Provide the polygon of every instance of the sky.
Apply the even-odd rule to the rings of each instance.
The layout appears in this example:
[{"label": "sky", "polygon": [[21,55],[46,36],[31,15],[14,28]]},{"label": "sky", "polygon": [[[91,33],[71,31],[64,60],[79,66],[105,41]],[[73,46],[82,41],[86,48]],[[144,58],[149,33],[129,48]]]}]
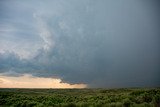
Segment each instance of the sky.
[{"label": "sky", "polygon": [[160,10],[160,0],[44,0],[38,0],[40,1],[30,0],[23,1],[21,0],[0,0],[0,88],[110,88],[133,87],[160,87]]}]

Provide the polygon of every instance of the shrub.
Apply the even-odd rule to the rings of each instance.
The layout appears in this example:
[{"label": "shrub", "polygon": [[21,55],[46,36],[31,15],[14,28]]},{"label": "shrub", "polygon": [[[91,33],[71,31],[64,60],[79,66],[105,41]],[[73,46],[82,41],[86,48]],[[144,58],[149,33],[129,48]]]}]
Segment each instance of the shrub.
[{"label": "shrub", "polygon": [[123,104],[121,102],[117,102],[116,105],[116,107],[123,107]]},{"label": "shrub", "polygon": [[128,99],[124,99],[123,102],[124,107],[130,107],[131,105],[131,101],[127,98]]},{"label": "shrub", "polygon": [[152,99],[151,95],[148,95],[150,94],[146,92],[142,95],[143,97],[143,101],[148,103],[152,101]]},{"label": "shrub", "polygon": [[137,96],[134,100],[134,102],[138,104],[143,103],[143,97],[141,96]]},{"label": "shrub", "polygon": [[154,97],[154,101],[155,107],[160,107],[160,94],[156,94]]},{"label": "shrub", "polygon": [[116,103],[114,102],[108,104],[107,103],[105,107],[116,107]]},{"label": "shrub", "polygon": [[64,106],[65,107],[76,107],[76,104],[72,103],[69,103]]}]

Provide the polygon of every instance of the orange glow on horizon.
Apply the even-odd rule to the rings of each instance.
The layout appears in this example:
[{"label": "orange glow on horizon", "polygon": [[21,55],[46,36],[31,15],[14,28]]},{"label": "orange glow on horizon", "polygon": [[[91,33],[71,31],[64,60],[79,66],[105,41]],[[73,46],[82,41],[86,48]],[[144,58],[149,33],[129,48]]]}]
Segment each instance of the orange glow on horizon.
[{"label": "orange glow on horizon", "polygon": [[73,84],[65,83],[61,83],[61,79],[52,78],[36,77],[35,77],[31,75],[25,74],[25,75],[17,77],[10,76],[6,76],[0,75],[0,88],[85,88],[88,86],[85,84]]}]

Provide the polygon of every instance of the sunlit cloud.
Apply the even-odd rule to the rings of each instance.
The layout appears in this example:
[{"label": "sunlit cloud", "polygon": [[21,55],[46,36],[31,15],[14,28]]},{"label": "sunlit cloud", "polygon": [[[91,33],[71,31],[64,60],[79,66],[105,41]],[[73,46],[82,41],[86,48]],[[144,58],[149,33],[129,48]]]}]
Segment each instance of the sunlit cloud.
[{"label": "sunlit cloud", "polygon": [[17,77],[11,76],[7,76],[1,75],[0,78],[0,88],[85,88],[88,86],[84,84],[75,84],[63,83],[62,84],[61,79],[57,78],[51,78],[35,77],[34,76],[27,74]]}]

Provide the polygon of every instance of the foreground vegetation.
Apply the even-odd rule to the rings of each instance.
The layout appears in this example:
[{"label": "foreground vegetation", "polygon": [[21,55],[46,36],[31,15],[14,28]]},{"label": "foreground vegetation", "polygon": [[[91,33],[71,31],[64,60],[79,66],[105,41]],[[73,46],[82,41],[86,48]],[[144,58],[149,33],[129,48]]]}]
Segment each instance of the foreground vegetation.
[{"label": "foreground vegetation", "polygon": [[130,89],[81,89],[0,89],[0,106],[3,107],[54,107],[160,107],[160,88],[144,89],[137,89],[134,88]]}]

